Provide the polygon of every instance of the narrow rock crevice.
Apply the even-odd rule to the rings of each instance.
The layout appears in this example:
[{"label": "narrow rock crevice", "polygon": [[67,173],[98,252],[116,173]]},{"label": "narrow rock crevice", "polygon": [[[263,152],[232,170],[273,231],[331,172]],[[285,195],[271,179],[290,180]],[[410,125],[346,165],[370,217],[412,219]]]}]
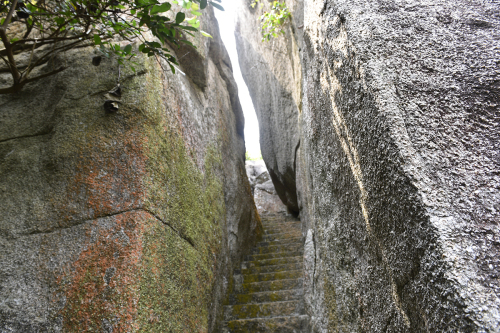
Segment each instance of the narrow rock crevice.
[{"label": "narrow rock crevice", "polygon": [[131,212],[138,212],[142,211],[147,213],[163,224],[171,229],[176,234],[181,238],[191,245],[195,250],[196,248],[194,241],[189,237],[183,234],[171,225],[159,217],[158,215],[151,211],[143,208],[135,208],[117,212],[94,217],[89,219],[82,220],[67,226],[53,228],[46,230],[34,230],[30,232],[21,234],[16,237],[1,237],[7,240],[16,239],[22,237],[26,237],[46,234],[50,234],[58,231],[71,228],[93,221],[100,219],[114,217],[123,214]]},{"label": "narrow rock crevice", "polygon": [[49,127],[51,128],[45,129],[43,130],[38,133],[30,135],[26,135],[9,138],[1,140],[0,139],[0,144],[10,141],[23,139],[36,137],[49,135],[50,134],[53,132],[53,127]]}]

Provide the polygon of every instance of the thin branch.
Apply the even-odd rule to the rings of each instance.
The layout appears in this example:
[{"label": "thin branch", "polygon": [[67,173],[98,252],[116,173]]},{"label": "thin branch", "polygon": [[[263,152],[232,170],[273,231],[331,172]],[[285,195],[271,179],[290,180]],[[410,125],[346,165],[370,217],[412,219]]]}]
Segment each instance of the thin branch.
[{"label": "thin branch", "polygon": [[31,64],[34,54],[36,44],[36,40],[35,43],[33,45],[32,51],[30,57],[28,64],[28,65],[25,72],[26,72],[28,75],[30,71],[29,69],[31,65]]},{"label": "thin branch", "polygon": [[11,66],[7,59],[6,59],[2,56],[0,54],[0,57],[6,64],[9,68],[9,73],[11,70],[10,68]]},{"label": "thin branch", "polygon": [[39,63],[43,62],[45,58],[46,58],[52,54],[57,52],[58,51],[63,52],[68,50],[76,46],[77,44],[85,42],[87,40],[78,40],[74,42],[67,45],[64,45],[60,47],[56,48],[55,49],[55,44],[53,49],[49,51],[41,57],[38,60],[33,67],[36,67]]},{"label": "thin branch", "polygon": [[54,75],[66,69],[68,67],[60,67],[60,68],[48,73],[32,78],[24,80],[18,83],[14,83],[11,87],[7,88],[0,89],[0,94],[4,94],[15,93],[19,91],[28,83],[45,78],[46,77]]},{"label": "thin branch", "polygon": [[51,72],[41,75],[28,79],[24,80],[22,83],[23,85],[28,83],[48,77],[56,74],[68,68],[65,66],[63,66]]},{"label": "thin branch", "polygon": [[12,50],[12,45],[11,45],[5,32],[5,28],[1,27],[3,28],[0,28],[0,37],[5,47],[7,57],[10,64],[11,69],[11,73],[14,80],[14,82],[18,82],[20,78],[20,75],[18,70],[16,64]]}]

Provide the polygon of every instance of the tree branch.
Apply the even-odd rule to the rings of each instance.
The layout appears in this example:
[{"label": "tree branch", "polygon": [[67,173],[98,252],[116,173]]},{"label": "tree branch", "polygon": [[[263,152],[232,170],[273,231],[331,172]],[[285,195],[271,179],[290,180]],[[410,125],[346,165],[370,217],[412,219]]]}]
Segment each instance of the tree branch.
[{"label": "tree branch", "polygon": [[28,83],[42,79],[56,74],[68,68],[63,66],[58,69],[55,70],[45,74],[41,75],[28,79],[22,80],[21,82],[15,83],[11,86],[12,87],[0,89],[0,94],[6,94],[15,93],[19,91]]},{"label": "tree branch", "polygon": [[10,64],[11,71],[12,77],[13,75],[14,82],[18,82],[20,78],[20,75],[15,62],[14,56],[12,50],[12,45],[11,45],[5,32],[5,28],[2,26],[0,29],[0,37],[5,47],[7,57]]}]

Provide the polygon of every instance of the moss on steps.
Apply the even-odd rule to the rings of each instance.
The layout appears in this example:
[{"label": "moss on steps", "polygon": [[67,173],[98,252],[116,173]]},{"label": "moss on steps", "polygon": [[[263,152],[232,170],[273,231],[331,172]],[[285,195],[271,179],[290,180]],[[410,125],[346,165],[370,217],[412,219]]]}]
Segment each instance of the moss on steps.
[{"label": "moss on steps", "polygon": [[246,257],[246,261],[242,263],[242,269],[234,272],[235,293],[229,297],[231,305],[225,306],[225,324],[223,332],[227,333],[246,332],[305,332],[308,325],[308,318],[305,314],[303,294],[303,241],[300,222],[292,218],[274,215],[263,218],[264,238]]}]

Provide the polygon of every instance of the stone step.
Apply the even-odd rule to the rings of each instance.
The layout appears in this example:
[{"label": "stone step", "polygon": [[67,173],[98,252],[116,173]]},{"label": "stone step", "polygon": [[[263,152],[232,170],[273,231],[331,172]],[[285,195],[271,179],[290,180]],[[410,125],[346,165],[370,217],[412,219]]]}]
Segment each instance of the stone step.
[{"label": "stone step", "polygon": [[303,288],[298,288],[300,289],[296,289],[273,291],[269,291],[252,293],[244,294],[231,295],[230,300],[230,305],[241,304],[257,303],[274,302],[287,301],[294,300],[298,300],[302,301],[303,297]]},{"label": "stone step", "polygon": [[268,235],[281,234],[289,235],[289,237],[294,235],[298,235],[296,237],[302,236],[301,229],[297,228],[282,228],[284,229],[278,228],[272,228],[268,229],[264,228],[264,235]]},{"label": "stone step", "polygon": [[302,260],[301,262],[293,263],[278,265],[271,265],[265,266],[251,267],[239,270],[240,274],[256,274],[263,273],[278,272],[294,270],[301,270],[303,269],[303,265]]},{"label": "stone step", "polygon": [[251,274],[247,274],[243,275],[243,283],[260,282],[264,281],[268,281],[288,279],[292,279],[299,278],[303,276],[303,272],[300,270],[296,270],[292,271],[274,272],[269,273]]},{"label": "stone step", "polygon": [[271,228],[294,228],[301,229],[302,225],[303,224],[300,221],[296,222],[280,222],[262,223],[264,229]]},{"label": "stone step", "polygon": [[272,241],[264,241],[257,243],[257,244],[258,247],[262,246],[266,246],[279,245],[291,243],[300,243],[303,247],[304,239],[303,237],[297,237],[295,238],[288,238],[280,239]]},{"label": "stone step", "polygon": [[296,255],[298,256],[280,257],[268,259],[252,260],[248,260],[242,263],[241,269],[247,269],[256,267],[260,267],[274,265],[279,265],[295,263],[302,263],[303,261],[303,256],[301,255]]},{"label": "stone step", "polygon": [[280,253],[278,252],[294,252],[299,250],[303,247],[303,243],[285,243],[287,244],[277,245],[271,245],[252,248],[250,253],[253,254]]},{"label": "stone step", "polygon": [[260,282],[242,283],[241,288],[236,287],[235,290],[241,290],[240,294],[241,293],[252,293],[266,291],[270,291],[287,290],[292,289],[303,288],[303,281],[302,277],[297,279],[286,279]]},{"label": "stone step", "polygon": [[268,318],[280,316],[300,315],[305,314],[304,305],[302,301],[292,300],[294,301],[273,302],[250,304],[241,304],[224,306],[224,319],[227,321],[242,319],[259,318]]},{"label": "stone step", "polygon": [[282,252],[274,253],[259,254],[247,255],[245,258],[246,261],[257,261],[270,259],[279,258],[300,256],[303,255],[303,248],[300,249],[295,251]]},{"label": "stone step", "polygon": [[280,213],[276,214],[266,214],[261,216],[262,220],[265,221],[299,221],[299,219],[298,218],[291,215],[284,215]]},{"label": "stone step", "polygon": [[268,234],[264,232],[264,234],[262,238],[262,241],[268,242],[269,241],[279,241],[287,239],[297,238],[302,237],[302,233],[298,230],[292,230],[285,233],[278,233]]},{"label": "stone step", "polygon": [[271,318],[241,319],[227,322],[223,330],[223,333],[276,333],[293,333],[306,332],[308,328],[308,316],[304,315],[300,315],[298,316],[283,316]]}]

